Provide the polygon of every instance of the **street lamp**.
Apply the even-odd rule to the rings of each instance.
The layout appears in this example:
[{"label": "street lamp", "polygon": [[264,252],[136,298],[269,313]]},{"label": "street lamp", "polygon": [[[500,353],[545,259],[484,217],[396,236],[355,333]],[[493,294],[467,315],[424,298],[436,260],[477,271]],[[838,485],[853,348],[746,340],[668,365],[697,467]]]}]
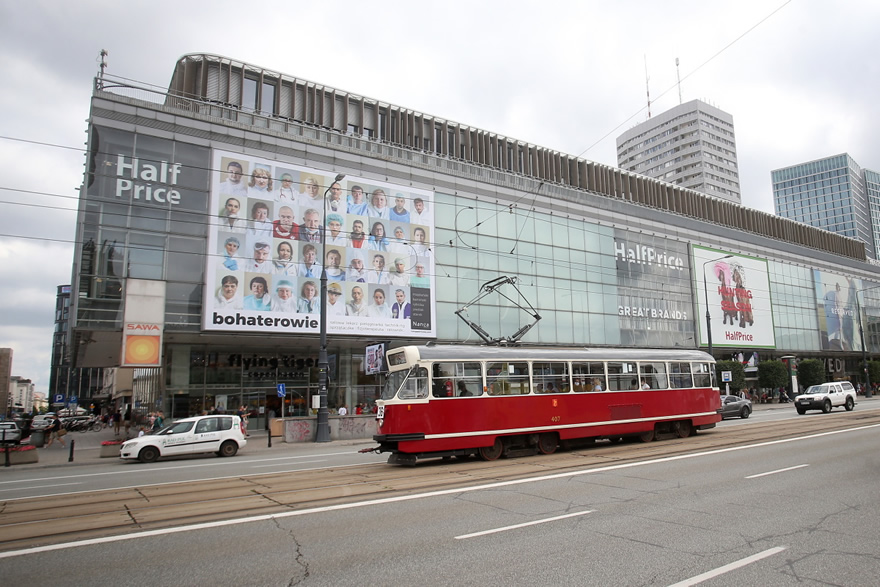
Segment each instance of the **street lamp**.
[{"label": "street lamp", "polygon": [[707,330],[708,352],[711,356],[713,354],[711,324],[711,318],[708,300],[708,293],[706,277],[706,266],[708,263],[715,262],[735,256],[729,253],[728,255],[703,262],[703,272],[704,290],[706,309],[706,324]]},{"label": "street lamp", "polygon": [[316,442],[330,442],[328,400],[328,374],[329,368],[327,352],[327,283],[326,260],[326,237],[327,195],[335,183],[341,182],[346,174],[337,174],[334,180],[324,192],[322,206],[322,219],[320,229],[320,235],[322,246],[321,260],[322,266],[320,281],[320,347],[318,360],[319,380],[318,378],[320,400],[317,418]]}]

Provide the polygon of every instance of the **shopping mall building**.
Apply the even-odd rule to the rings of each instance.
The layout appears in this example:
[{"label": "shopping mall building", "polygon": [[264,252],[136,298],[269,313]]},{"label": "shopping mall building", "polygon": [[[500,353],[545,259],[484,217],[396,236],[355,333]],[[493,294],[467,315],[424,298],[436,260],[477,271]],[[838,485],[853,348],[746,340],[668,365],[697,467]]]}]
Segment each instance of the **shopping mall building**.
[{"label": "shopping mall building", "polygon": [[[277,384],[286,384],[285,415],[309,417],[318,386],[320,304],[327,304],[330,409],[373,402],[382,381],[375,349],[411,343],[509,340],[531,323],[520,344],[536,345],[712,348],[716,358],[771,359],[786,355],[825,359],[834,378],[858,377],[863,348],[860,324],[871,353],[879,350],[880,278],[860,242],[716,198],[467,125],[218,56],[192,54],[177,62],[167,91],[104,75],[96,78],[90,112],[87,166],[81,193],[72,285],[71,359],[76,367],[119,368],[111,396],[115,405],[130,403],[143,412],[161,408],[174,417],[247,405],[254,428],[264,426],[263,416],[282,413]],[[327,297],[320,299],[321,269],[327,270]]]}]

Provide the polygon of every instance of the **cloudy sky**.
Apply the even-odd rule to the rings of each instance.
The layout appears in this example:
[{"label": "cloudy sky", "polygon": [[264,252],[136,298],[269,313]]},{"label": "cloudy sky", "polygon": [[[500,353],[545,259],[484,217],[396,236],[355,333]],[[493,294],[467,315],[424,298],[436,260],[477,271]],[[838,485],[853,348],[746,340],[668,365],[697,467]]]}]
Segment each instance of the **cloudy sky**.
[{"label": "cloudy sky", "polygon": [[[64,0],[0,0],[0,112],[0,241],[0,300],[0,347],[14,348],[13,374],[33,379],[38,391],[47,391],[56,286],[70,282],[77,192],[82,179],[89,102],[100,50],[108,50],[108,73],[167,88],[176,59],[189,52],[218,54],[615,166],[615,137],[647,117],[646,66],[654,115],[692,98],[705,100],[734,116],[744,206],[773,212],[770,170],[847,151],[864,167],[880,170],[880,117],[875,116],[880,80],[876,43],[880,4],[875,0],[622,0],[615,2],[546,0],[538,3],[513,0],[242,2]],[[675,58],[679,58],[681,86],[677,85]]]}]

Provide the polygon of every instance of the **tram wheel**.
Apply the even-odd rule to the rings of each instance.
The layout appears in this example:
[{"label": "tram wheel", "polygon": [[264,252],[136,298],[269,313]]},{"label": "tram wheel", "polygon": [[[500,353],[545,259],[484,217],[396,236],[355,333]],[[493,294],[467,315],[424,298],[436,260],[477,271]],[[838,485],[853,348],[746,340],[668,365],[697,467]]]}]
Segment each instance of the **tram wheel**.
[{"label": "tram wheel", "polygon": [[655,432],[652,428],[652,430],[641,433],[638,437],[640,441],[645,443],[653,441],[655,438]]},{"label": "tram wheel", "polygon": [[501,455],[503,451],[503,444],[500,438],[496,438],[494,444],[490,447],[481,447],[479,450],[480,457],[486,461],[493,461],[498,459]]},{"label": "tram wheel", "polygon": [[556,452],[558,445],[557,435],[554,433],[543,433],[539,435],[537,445],[538,451],[542,454],[548,455]]},{"label": "tram wheel", "polygon": [[686,438],[692,435],[693,429],[692,425],[690,421],[684,421],[679,423],[679,425],[676,431],[678,438]]}]

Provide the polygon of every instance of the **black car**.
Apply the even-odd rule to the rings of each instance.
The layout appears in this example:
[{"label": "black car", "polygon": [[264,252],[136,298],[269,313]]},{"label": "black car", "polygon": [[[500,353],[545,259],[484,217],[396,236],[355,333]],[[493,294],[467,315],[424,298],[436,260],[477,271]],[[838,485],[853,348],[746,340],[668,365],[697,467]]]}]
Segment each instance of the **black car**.
[{"label": "black car", "polygon": [[721,395],[721,407],[718,411],[722,418],[731,417],[739,417],[744,419],[749,417],[752,412],[752,403],[750,399],[746,399],[738,396],[730,395]]}]

